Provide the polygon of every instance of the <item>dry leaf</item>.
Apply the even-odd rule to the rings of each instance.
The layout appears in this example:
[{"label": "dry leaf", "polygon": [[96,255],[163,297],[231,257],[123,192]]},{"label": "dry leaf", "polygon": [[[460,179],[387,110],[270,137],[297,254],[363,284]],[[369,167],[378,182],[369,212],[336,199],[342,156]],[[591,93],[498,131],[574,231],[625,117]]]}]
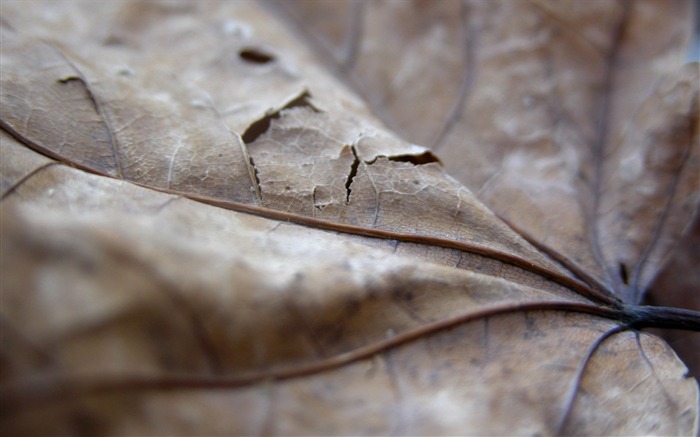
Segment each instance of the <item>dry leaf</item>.
[{"label": "dry leaf", "polygon": [[[698,429],[698,385],[664,340],[638,330],[646,326],[700,328],[697,313],[637,305],[697,204],[697,66],[685,67],[679,55],[689,32],[680,23],[689,3],[597,4],[589,9],[542,2],[482,2],[282,3],[276,9],[240,2],[7,2],[2,3],[2,90],[2,430],[12,434],[690,434]],[[376,114],[422,147],[405,141],[390,131],[281,24],[280,7],[303,19],[341,78],[366,93]],[[640,37],[654,20],[652,44]]]},{"label": "dry leaf", "polygon": [[680,1],[662,5],[655,1],[582,3],[578,2],[442,2],[435,7],[415,2],[356,2],[354,12],[330,8],[317,17],[304,8],[319,10],[318,1],[307,1],[300,5],[283,2],[316,39],[335,41],[320,24],[349,22],[343,27],[354,48],[350,62],[339,62],[347,76],[359,85],[370,103],[407,137],[437,151],[449,173],[478,195],[490,208],[539,241],[559,251],[627,300],[638,303],[672,244],[690,220],[697,201],[697,137],[698,133],[697,64],[684,65],[684,54],[692,30],[691,3]]},{"label": "dry leaf", "polygon": [[[700,281],[700,271],[696,268],[700,263],[700,216],[696,215],[694,224],[691,231],[675,251],[672,259],[656,279],[650,291],[648,300],[656,305],[683,307],[700,312],[700,293],[697,292]],[[697,380],[700,375],[700,336],[696,333],[672,330],[659,332],[675,350]]]}]

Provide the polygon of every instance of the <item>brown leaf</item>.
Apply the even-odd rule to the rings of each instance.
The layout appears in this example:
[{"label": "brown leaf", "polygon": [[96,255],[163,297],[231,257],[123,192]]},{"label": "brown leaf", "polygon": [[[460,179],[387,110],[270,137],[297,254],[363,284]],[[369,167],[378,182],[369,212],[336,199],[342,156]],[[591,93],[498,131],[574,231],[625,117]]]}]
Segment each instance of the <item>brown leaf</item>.
[{"label": "brown leaf", "polygon": [[637,2],[603,2],[593,5],[576,2],[444,2],[435,7],[417,2],[357,2],[355,12],[318,7],[319,2],[310,1],[288,8],[316,41],[336,40],[328,29],[343,29],[357,51],[337,63],[381,114],[410,139],[431,146],[443,159],[446,169],[500,215],[535,238],[573,260],[622,297],[638,303],[668,253],[669,248],[688,223],[696,205],[698,136],[698,64],[682,65],[692,27],[690,1],[665,2],[643,1]]},{"label": "brown leaf", "polygon": [[[395,94],[368,101],[423,135],[444,123],[438,142],[416,137],[440,153],[406,142],[384,128],[355,95],[317,65],[315,58],[258,3],[170,2],[31,3],[32,7],[3,3],[2,152],[2,430],[14,434],[557,434],[686,434],[697,431],[698,387],[671,349],[661,339],[634,328],[665,325],[683,316],[695,327],[698,315],[634,305],[688,218],[697,188],[697,81],[694,70],[680,73],[668,47],[682,47],[684,35],[660,24],[655,49],[634,38],[648,6],[622,11],[586,11],[580,21],[545,4],[497,3],[349,3],[338,9],[354,18],[347,27],[323,24],[339,73],[373,80]],[[336,11],[323,2],[298,6],[310,24]],[[520,110],[517,103],[536,87],[547,108]],[[444,88],[411,79],[434,69]],[[466,187],[472,188],[521,232],[504,223]],[[443,96],[427,106],[416,105],[431,88]],[[394,46],[402,41],[415,56],[402,59]],[[449,96],[457,96],[451,113],[437,110]],[[452,53],[468,47],[466,68]],[[565,30],[578,36],[558,39],[554,35]],[[618,277],[619,264],[626,266],[627,280]],[[635,173],[614,169],[637,165]]]}]

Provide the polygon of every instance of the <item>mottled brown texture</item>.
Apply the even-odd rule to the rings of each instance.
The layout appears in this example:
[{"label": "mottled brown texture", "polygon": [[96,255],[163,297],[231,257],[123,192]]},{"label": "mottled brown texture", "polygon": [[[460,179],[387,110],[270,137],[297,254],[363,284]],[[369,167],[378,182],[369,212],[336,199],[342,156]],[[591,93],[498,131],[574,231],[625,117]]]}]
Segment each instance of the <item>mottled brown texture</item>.
[{"label": "mottled brown texture", "polygon": [[[670,347],[655,335],[628,329],[626,304],[638,304],[698,204],[698,71],[680,57],[688,35],[687,2],[526,2],[217,2],[3,2],[0,176],[2,181],[0,340],[0,428],[5,435],[91,435],[566,434],[687,435],[698,431],[698,385]],[[303,22],[306,41],[286,25]]]},{"label": "mottled brown texture", "polygon": [[[688,1],[537,2],[439,2],[435,6],[422,1],[364,2],[361,15],[336,10],[323,15],[326,21],[362,23],[335,27],[353,29],[358,49],[351,66],[344,65],[341,73],[352,81],[379,115],[411,140],[433,147],[449,173],[471,190],[490,208],[539,240],[569,257],[625,298],[637,303],[667,256],[670,247],[686,226],[695,209],[698,166],[698,64],[683,65],[692,27],[692,4]],[[308,11],[286,2],[290,15],[303,23],[304,32],[314,41],[327,39],[328,28],[304,21]],[[622,280],[618,271],[622,264],[628,272],[628,284]],[[302,2],[308,8],[317,2]]]}]

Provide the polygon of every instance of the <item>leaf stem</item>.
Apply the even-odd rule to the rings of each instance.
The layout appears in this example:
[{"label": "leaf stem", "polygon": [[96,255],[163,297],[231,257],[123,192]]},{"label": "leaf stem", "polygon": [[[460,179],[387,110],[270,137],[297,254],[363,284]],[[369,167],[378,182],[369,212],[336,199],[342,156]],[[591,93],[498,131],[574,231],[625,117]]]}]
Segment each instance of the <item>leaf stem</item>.
[{"label": "leaf stem", "polygon": [[628,305],[622,309],[623,316],[622,321],[632,328],[641,329],[649,327],[671,329],[676,329],[700,332],[700,311],[695,311],[686,309],[669,307],[662,307],[639,305]]}]

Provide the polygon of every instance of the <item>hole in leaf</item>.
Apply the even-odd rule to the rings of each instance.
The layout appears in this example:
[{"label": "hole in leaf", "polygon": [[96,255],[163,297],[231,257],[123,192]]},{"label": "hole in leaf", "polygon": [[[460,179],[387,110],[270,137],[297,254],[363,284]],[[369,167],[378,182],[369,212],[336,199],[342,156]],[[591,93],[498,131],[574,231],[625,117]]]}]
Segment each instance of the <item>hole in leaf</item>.
[{"label": "hole in leaf", "polygon": [[620,277],[625,285],[629,285],[629,280],[627,268],[625,264],[623,263],[619,263],[619,273]]},{"label": "hole in leaf", "polygon": [[239,51],[239,57],[245,61],[250,63],[259,64],[266,64],[274,61],[275,59],[274,55],[265,52],[257,48],[245,48]]}]

